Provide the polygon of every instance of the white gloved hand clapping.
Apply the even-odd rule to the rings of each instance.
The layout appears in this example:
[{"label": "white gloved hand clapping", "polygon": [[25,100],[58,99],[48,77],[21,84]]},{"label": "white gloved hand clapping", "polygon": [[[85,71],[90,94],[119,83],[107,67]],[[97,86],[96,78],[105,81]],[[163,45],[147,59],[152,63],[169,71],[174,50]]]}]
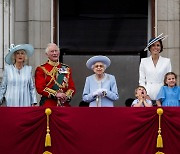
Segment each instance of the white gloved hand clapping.
[{"label": "white gloved hand clapping", "polygon": [[94,97],[98,96],[98,91],[97,90],[93,92],[92,96]]},{"label": "white gloved hand clapping", "polygon": [[107,89],[101,88],[99,89],[98,89],[94,92],[93,93],[93,97],[98,96],[106,96],[107,92]]},{"label": "white gloved hand clapping", "polygon": [[102,89],[98,89],[94,92],[93,93],[93,97],[98,96],[102,96],[103,95],[102,91],[103,93]]},{"label": "white gloved hand clapping", "polygon": [[102,91],[106,93],[107,93],[107,89],[103,88],[102,87]]},{"label": "white gloved hand clapping", "polygon": [[107,89],[102,88],[102,95],[104,98],[107,94]]},{"label": "white gloved hand clapping", "polygon": [[97,90],[98,96],[102,96],[103,94],[103,89],[99,89]]}]

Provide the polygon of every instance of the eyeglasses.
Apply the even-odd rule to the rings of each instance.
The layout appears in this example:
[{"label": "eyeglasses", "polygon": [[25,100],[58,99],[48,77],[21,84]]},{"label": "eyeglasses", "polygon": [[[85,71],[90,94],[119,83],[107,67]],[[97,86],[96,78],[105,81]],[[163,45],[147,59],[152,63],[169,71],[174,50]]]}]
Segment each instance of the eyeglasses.
[{"label": "eyeglasses", "polygon": [[104,65],[95,65],[94,68],[99,68],[97,67],[104,68]]}]

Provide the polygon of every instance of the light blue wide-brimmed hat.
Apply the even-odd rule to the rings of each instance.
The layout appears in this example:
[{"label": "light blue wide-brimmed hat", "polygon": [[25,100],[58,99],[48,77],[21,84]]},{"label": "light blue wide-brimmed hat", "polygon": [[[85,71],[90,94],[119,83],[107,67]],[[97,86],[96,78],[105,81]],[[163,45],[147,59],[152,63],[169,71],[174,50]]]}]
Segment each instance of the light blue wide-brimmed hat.
[{"label": "light blue wide-brimmed hat", "polygon": [[156,42],[160,40],[162,40],[162,41],[168,37],[168,35],[163,36],[163,33],[160,34],[160,35],[154,38],[151,38],[148,43],[148,44],[144,50],[144,51],[148,50],[149,47]]},{"label": "light blue wide-brimmed hat", "polygon": [[92,65],[93,65],[97,62],[101,62],[105,64],[106,66],[106,68],[110,66],[111,62],[109,58],[105,56],[100,55],[98,56],[94,56],[89,59],[86,63],[87,68],[92,69]]},{"label": "light blue wide-brimmed hat", "polygon": [[9,52],[6,56],[5,58],[5,62],[8,64],[13,64],[12,57],[12,56],[14,53],[15,52],[19,50],[24,50],[26,53],[28,57],[32,56],[34,52],[34,49],[32,45],[30,44],[21,44],[17,45],[11,44],[10,49],[9,47]]}]

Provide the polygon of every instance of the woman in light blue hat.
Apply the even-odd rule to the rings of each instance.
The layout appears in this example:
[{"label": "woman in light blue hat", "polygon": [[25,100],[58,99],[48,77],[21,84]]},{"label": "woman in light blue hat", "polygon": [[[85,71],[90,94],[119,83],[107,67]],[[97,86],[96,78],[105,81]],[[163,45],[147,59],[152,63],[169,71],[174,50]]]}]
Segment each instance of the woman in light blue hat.
[{"label": "woman in light blue hat", "polygon": [[2,101],[3,97],[5,97],[5,101],[7,106],[15,107],[28,106],[34,106],[37,102],[35,89],[32,77],[32,67],[27,65],[25,65],[25,60],[26,61],[28,57],[32,56],[34,52],[34,49],[32,45],[28,44],[24,44],[16,45],[16,46],[12,44],[10,47],[9,52],[5,57],[5,61],[7,64],[4,71],[3,78],[0,89],[0,101]]},{"label": "woman in light blue hat", "polygon": [[163,34],[160,34],[160,35],[154,38],[150,39],[148,44],[146,48],[143,50],[147,51],[146,50],[150,51],[150,56],[146,58],[142,58],[141,61],[139,68],[139,85],[143,86],[146,88],[149,99],[151,99],[155,104],[156,100],[155,102],[158,93],[161,87],[164,83],[163,81],[166,73],[171,71],[171,62],[169,58],[162,57],[160,54],[163,50],[163,46],[162,41],[163,40],[168,36],[163,36]]},{"label": "woman in light blue hat", "polygon": [[102,55],[98,56],[94,56],[89,59],[86,64],[87,68],[93,70],[94,74],[90,76],[89,75],[86,79],[82,98],[84,102],[88,102],[89,103],[89,107],[112,107],[114,106],[113,102],[119,99],[119,98],[117,86],[115,77],[112,75],[105,73],[106,68],[108,68],[109,67],[111,62],[109,58],[105,56],[100,56]]}]

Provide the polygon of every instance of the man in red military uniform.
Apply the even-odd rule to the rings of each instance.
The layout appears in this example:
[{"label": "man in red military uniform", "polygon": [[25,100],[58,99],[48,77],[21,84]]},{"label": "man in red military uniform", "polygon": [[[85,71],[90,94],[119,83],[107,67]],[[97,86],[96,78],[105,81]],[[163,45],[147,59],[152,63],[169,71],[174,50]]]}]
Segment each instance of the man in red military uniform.
[{"label": "man in red military uniform", "polygon": [[72,97],[75,93],[75,89],[74,82],[73,83],[71,68],[68,66],[64,64],[59,62],[60,51],[57,45],[53,43],[49,43],[45,51],[48,58],[48,61],[44,64],[42,65],[37,67],[35,73],[35,84],[37,92],[42,96],[40,101],[40,105],[48,107],[49,106],[70,106],[69,102],[70,102]]}]

